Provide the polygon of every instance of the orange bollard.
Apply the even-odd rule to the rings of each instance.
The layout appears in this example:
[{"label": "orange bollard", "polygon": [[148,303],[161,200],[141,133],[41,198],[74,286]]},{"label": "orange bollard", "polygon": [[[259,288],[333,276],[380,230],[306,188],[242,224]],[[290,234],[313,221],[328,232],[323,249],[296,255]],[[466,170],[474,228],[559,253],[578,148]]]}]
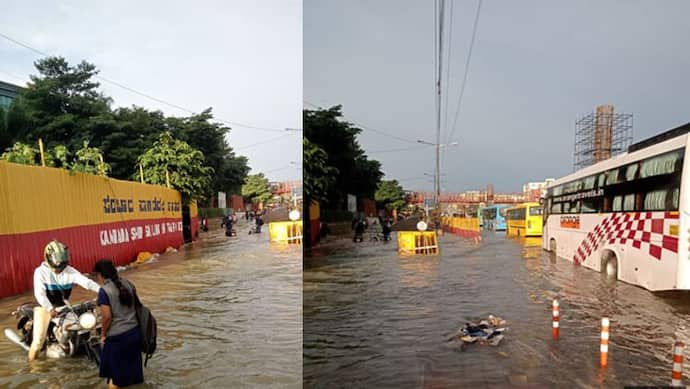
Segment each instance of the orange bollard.
[{"label": "orange bollard", "polygon": [[557,299],[553,299],[553,310],[552,314],[553,318],[552,331],[552,336],[554,340],[558,340],[559,336],[559,304]]},{"label": "orange bollard", "polygon": [[600,348],[600,367],[607,367],[608,361],[607,362],[608,356],[608,352],[609,330],[609,318],[603,318],[602,321]]},{"label": "orange bollard", "polygon": [[672,375],[671,386],[682,386],[682,375],[683,355],[685,344],[677,340],[674,345],[673,356],[673,366]]}]

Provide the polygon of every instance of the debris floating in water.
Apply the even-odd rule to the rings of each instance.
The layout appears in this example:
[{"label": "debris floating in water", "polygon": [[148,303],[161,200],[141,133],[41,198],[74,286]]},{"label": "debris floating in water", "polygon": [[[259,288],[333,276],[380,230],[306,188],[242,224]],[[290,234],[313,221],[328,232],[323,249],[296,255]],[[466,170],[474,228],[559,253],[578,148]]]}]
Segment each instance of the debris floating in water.
[{"label": "debris floating in water", "polygon": [[478,324],[472,323],[467,323],[461,328],[446,339],[449,341],[459,340],[466,344],[479,342],[481,344],[487,344],[493,346],[497,346],[504,337],[503,332],[505,332],[507,328],[503,327],[506,323],[506,321],[498,317],[491,315],[485,320],[481,320]]}]

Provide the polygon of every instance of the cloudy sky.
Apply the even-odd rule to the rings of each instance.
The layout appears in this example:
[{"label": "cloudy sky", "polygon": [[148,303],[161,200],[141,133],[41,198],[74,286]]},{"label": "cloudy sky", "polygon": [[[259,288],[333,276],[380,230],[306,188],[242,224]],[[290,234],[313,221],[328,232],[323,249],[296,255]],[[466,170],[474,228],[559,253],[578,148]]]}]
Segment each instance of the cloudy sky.
[{"label": "cloudy sky", "polygon": [[[238,154],[248,156],[253,173],[264,172],[272,180],[301,180],[301,132],[288,132],[285,128],[301,129],[302,89],[302,2],[298,0],[216,1],[131,1],[96,2],[84,0],[65,2],[32,2],[10,0],[3,2],[0,14],[0,32],[43,52],[66,57],[73,64],[84,59],[95,64],[101,71],[101,75],[159,99],[197,112],[212,106],[215,116],[235,124],[227,139]],[[28,80],[28,75],[35,73],[33,62],[40,56],[0,37],[0,80],[20,84]],[[136,105],[164,111],[167,115],[186,116],[185,112],[137,95],[113,85],[102,83],[103,92],[114,98],[115,107]],[[260,131],[242,125],[272,129],[276,131]]]},{"label": "cloudy sky", "polygon": [[[451,46],[450,72],[448,91],[448,127],[443,129],[442,142],[457,141],[461,146],[444,148],[442,188],[449,191],[483,188],[492,183],[498,191],[520,191],[522,183],[560,177],[572,171],[575,120],[601,104],[614,104],[616,111],[634,114],[633,136],[636,141],[690,121],[687,93],[690,88],[690,43],[690,2],[679,1],[606,1],[483,1],[462,106],[452,138],[450,133],[466,63],[478,0],[454,1]],[[431,189],[432,184],[424,174],[434,172],[434,148],[413,143],[418,139],[435,142],[434,86],[433,1],[414,0],[344,1],[304,0],[304,99],[318,106],[342,104],[348,120],[413,141],[407,142],[365,130],[359,139],[372,158],[382,161],[386,177],[400,179],[406,188]]]}]

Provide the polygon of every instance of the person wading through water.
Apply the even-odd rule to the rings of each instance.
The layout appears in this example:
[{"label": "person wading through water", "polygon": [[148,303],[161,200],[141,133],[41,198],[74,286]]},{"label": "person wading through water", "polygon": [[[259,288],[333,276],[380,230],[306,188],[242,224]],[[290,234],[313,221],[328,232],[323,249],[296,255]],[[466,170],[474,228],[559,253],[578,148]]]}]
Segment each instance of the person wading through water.
[{"label": "person wading through water", "polygon": [[98,293],[98,302],[102,324],[101,340],[102,350],[100,369],[100,376],[108,379],[109,388],[115,388],[136,384],[144,382],[141,350],[142,336],[136,314],[135,303],[136,288],[127,280],[119,276],[115,267],[110,259],[102,259],[95,263],[94,271],[101,288]]},{"label": "person wading through water", "polygon": [[63,243],[53,240],[44,247],[44,262],[35,269],[33,281],[35,298],[40,306],[33,308],[33,333],[32,342],[28,354],[28,362],[33,361],[38,357],[45,341],[51,317],[55,317],[57,313],[56,309],[65,305],[65,300],[69,299],[72,289],[75,283],[88,290],[98,293],[99,285],[68,264],[70,259],[68,248]]}]

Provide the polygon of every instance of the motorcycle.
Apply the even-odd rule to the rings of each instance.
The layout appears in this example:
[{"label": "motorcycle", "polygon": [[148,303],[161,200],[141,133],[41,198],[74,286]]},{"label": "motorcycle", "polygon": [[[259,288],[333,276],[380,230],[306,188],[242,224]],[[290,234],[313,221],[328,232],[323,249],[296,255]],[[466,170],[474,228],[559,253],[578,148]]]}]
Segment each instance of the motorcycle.
[{"label": "motorcycle", "polygon": [[255,224],[255,225],[250,228],[249,232],[250,236],[252,233],[257,234],[257,233],[261,233],[261,228],[263,224],[264,224],[262,220],[259,219]]},{"label": "motorcycle", "polygon": [[228,223],[224,225],[225,229],[225,235],[228,237],[236,236],[236,230],[232,227],[232,223]]},{"label": "motorcycle", "polygon": [[[100,365],[100,345],[99,341],[101,328],[97,312],[97,305],[95,299],[75,305],[66,304],[65,306],[57,308],[57,315],[50,319],[43,348],[48,358],[59,358],[68,357],[84,354],[91,360]],[[18,333],[8,327],[4,331],[5,337],[28,352],[33,338],[33,318],[34,304],[25,303],[20,306],[11,314],[17,318],[17,327]]]}]

